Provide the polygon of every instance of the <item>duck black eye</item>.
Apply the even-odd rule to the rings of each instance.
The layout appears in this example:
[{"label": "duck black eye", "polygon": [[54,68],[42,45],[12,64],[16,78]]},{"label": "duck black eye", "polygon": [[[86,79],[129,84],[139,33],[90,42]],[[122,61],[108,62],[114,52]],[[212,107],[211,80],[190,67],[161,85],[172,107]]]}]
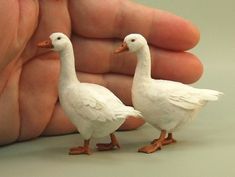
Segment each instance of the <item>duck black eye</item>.
[{"label": "duck black eye", "polygon": [[61,38],[62,37],[57,37],[57,40],[60,40]]},{"label": "duck black eye", "polygon": [[131,42],[135,42],[135,39],[132,39]]}]

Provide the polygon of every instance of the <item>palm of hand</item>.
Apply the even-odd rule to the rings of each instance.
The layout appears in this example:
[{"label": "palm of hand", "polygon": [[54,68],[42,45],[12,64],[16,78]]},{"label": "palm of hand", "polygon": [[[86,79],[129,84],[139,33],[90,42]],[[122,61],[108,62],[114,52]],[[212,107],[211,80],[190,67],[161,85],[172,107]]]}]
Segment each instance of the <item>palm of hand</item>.
[{"label": "palm of hand", "polygon": [[[114,49],[125,35],[131,32],[138,32],[146,35],[152,45],[152,53],[154,61],[153,66],[153,76],[158,77],[186,82],[192,82],[196,80],[200,77],[202,70],[201,64],[193,55],[183,52],[173,52],[168,50],[177,50],[181,51],[192,47],[197,43],[198,37],[197,31],[187,22],[172,15],[159,11],[152,10],[142,6],[133,4],[127,1],[121,1],[117,0],[105,2],[83,1],[71,1],[56,0],[52,1],[19,1],[19,3],[1,2],[1,12],[5,15],[0,17],[1,26],[0,33],[0,144],[4,144],[12,142],[16,140],[23,140],[33,138],[43,134],[52,134],[67,133],[76,130],[66,118],[61,109],[58,101],[57,84],[60,64],[58,58],[58,54],[45,50],[37,49],[35,44],[39,41],[47,38],[50,33],[58,31],[63,32],[70,35],[74,46],[76,62],[76,68],[80,80],[101,84],[106,86],[116,94],[127,104],[131,104],[130,90],[131,84],[131,75],[133,74],[135,66],[135,58],[127,54],[117,56],[113,55]],[[173,26],[175,21],[176,31],[172,33],[166,32],[166,28]],[[156,14],[164,14],[163,21],[155,19]],[[181,30],[185,34],[183,37],[176,34]],[[154,27],[160,25],[158,31],[154,34],[155,28]],[[193,71],[186,66],[192,66],[195,70]],[[182,65],[178,62],[182,59]],[[173,68],[177,72],[171,72]],[[177,28],[179,23],[182,27]],[[133,13],[138,15],[133,17]],[[173,18],[173,22],[168,20]]]}]

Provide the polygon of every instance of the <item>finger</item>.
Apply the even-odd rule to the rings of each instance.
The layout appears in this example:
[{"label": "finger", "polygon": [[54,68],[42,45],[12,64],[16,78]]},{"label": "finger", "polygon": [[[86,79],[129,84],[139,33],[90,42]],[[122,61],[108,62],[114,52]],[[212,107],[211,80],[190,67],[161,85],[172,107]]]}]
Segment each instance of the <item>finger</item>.
[{"label": "finger", "polygon": [[40,14],[39,22],[36,33],[37,37],[44,38],[48,37],[52,32],[62,32],[68,35],[70,34],[70,18],[69,13],[67,7],[67,1],[63,0],[57,1],[51,1],[41,0],[40,3]]},{"label": "finger", "polygon": [[[133,75],[135,71],[136,61],[136,56],[128,52],[120,54],[114,54],[115,49],[120,45],[120,42],[113,42],[109,40],[90,39],[72,36],[72,43],[73,43],[76,61],[76,68],[78,71],[90,73],[107,73],[111,72],[119,74]],[[201,75],[203,70],[202,65],[197,57],[189,53],[185,52],[178,52],[168,51],[152,47],[151,46],[152,66],[152,77],[155,78],[165,79],[183,82],[184,83],[192,83],[199,79]]]},{"label": "finger", "polygon": [[125,37],[128,33],[141,33],[147,38],[150,43],[159,47],[174,50],[186,50],[191,48],[196,45],[199,39],[199,33],[197,29],[189,22],[179,17],[164,11],[159,10],[150,8],[128,1],[112,0],[114,1],[96,1],[89,0],[85,1],[70,1],[69,5],[71,17],[73,31],[78,34],[84,36],[88,37],[103,38],[111,38],[116,37],[121,38]]},{"label": "finger", "polygon": [[[190,53],[186,52],[180,52],[168,51],[156,48],[151,47],[150,50],[152,59],[151,68],[151,73],[153,78],[158,79],[171,80],[189,84],[194,82],[198,80],[201,76],[203,71],[203,67],[201,63],[198,58],[194,55]],[[133,54],[129,53],[125,53],[121,54],[113,59],[112,67],[111,71],[113,72],[117,72],[121,69],[122,73],[128,74],[132,74],[135,72],[136,60],[136,56]]]}]

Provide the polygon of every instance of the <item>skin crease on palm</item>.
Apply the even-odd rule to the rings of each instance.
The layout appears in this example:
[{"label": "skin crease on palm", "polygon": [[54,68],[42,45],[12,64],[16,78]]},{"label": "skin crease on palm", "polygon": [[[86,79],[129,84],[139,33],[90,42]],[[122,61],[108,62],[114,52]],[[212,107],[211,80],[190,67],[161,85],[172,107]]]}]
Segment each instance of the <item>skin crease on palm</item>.
[{"label": "skin crease on palm", "polygon": [[[191,23],[179,17],[163,11],[146,7],[127,0],[106,0],[102,1],[88,0],[72,0],[68,1],[62,0],[31,0],[17,1],[9,0],[0,2],[0,12],[5,15],[0,15],[0,131],[0,145],[12,143],[17,141],[28,140],[43,135],[54,135],[74,132],[75,128],[63,113],[58,100],[57,85],[60,65],[58,54],[46,49],[37,49],[36,43],[47,38],[53,32],[62,32],[70,36],[74,47],[76,63],[76,68],[80,81],[97,83],[105,86],[115,93],[126,104],[131,106],[131,84],[136,62],[135,56],[127,52],[116,56],[113,52],[127,34],[135,32],[143,34],[148,40],[151,47],[152,63],[152,76],[156,78],[169,79],[188,83],[192,83],[199,79],[202,73],[202,65],[195,55],[183,52],[195,46],[199,39],[199,32]],[[141,125],[143,122],[130,117],[120,129],[133,129]]]}]

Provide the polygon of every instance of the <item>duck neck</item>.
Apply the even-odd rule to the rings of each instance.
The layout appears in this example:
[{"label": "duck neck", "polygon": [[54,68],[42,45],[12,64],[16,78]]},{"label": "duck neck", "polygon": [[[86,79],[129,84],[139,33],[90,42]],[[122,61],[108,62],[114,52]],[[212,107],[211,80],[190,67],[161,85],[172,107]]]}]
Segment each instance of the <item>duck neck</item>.
[{"label": "duck neck", "polygon": [[134,77],[134,82],[135,80],[137,81],[143,79],[150,79],[151,77],[151,60],[149,48],[148,46],[145,46],[136,53],[137,57],[137,64]]},{"label": "duck neck", "polygon": [[61,65],[60,66],[60,86],[67,85],[71,83],[74,83],[79,82],[76,75],[75,64],[73,49],[71,44],[70,44],[63,50],[59,52],[60,54],[61,59],[60,60]]}]

